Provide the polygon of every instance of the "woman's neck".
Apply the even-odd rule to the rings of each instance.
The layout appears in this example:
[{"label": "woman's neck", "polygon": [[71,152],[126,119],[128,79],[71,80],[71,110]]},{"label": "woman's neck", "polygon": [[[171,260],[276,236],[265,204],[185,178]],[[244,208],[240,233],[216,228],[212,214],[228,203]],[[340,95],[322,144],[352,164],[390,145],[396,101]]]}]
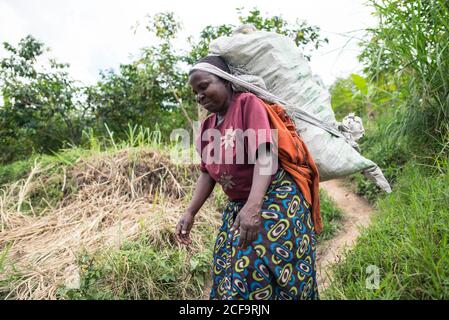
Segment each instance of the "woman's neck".
[{"label": "woman's neck", "polygon": [[231,105],[234,98],[234,93],[231,89],[230,95],[229,93],[228,98],[226,102],[224,110],[216,113],[217,117],[221,117],[223,118],[226,114],[228,110]]},{"label": "woman's neck", "polygon": [[224,116],[222,116],[217,113],[216,115],[217,117],[216,122],[216,126],[220,125],[223,121],[224,120]]}]

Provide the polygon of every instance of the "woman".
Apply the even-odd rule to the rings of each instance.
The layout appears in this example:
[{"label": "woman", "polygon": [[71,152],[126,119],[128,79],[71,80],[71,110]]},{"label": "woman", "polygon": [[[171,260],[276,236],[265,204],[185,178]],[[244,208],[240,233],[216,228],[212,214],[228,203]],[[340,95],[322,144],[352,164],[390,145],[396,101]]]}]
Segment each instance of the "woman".
[{"label": "woman", "polygon": [[[219,231],[214,249],[213,282],[210,299],[318,299],[315,267],[316,247],[316,235],[322,228],[319,208],[318,183],[319,179],[316,167],[301,139],[297,136],[294,125],[279,106],[269,105],[252,94],[234,92],[231,83],[209,72],[199,70],[194,67],[189,76],[189,82],[200,105],[213,114],[202,122],[199,149],[201,156],[201,173],[191,203],[177,225],[176,236],[180,243],[187,245],[191,243],[190,234],[196,214],[214,189],[217,181],[230,199],[223,213],[223,223]],[[207,64],[226,72],[231,72],[221,57],[210,56],[200,60],[198,66]],[[267,171],[267,165],[280,162],[281,166],[274,172]],[[276,141],[269,130],[276,129],[278,134]],[[258,132],[250,138],[251,134],[237,135],[243,132]],[[217,131],[221,137],[215,137]]]}]

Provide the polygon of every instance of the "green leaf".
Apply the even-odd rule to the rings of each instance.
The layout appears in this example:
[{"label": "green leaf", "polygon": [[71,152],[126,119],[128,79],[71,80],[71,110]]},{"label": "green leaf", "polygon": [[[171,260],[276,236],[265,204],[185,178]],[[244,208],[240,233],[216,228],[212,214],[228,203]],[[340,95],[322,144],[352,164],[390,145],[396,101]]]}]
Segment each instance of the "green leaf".
[{"label": "green leaf", "polygon": [[361,76],[356,74],[352,74],[351,76],[354,83],[358,90],[364,95],[365,95],[368,93],[368,89],[366,79]]}]

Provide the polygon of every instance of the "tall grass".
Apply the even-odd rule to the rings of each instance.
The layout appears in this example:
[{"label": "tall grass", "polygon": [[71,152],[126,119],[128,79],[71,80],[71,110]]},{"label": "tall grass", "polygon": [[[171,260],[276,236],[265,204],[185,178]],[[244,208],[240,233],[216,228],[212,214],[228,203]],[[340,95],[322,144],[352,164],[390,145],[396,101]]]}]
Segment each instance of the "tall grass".
[{"label": "tall grass", "polygon": [[375,79],[381,79],[383,74],[391,74],[401,79],[399,82],[406,98],[396,117],[400,134],[412,136],[415,143],[422,145],[432,145],[433,152],[439,152],[441,143],[445,141],[449,133],[449,77],[447,77],[449,66],[449,3],[443,0],[372,0],[368,3],[373,6],[379,21],[378,27],[369,30],[371,37],[370,42],[365,44],[365,50],[361,57],[367,66],[365,71]]},{"label": "tall grass", "polygon": [[[447,159],[439,164],[439,168],[430,168],[413,163],[408,164],[401,175],[392,194],[378,202],[379,212],[370,228],[364,231],[353,249],[346,253],[345,261],[333,267],[334,280],[323,296],[329,299],[449,299],[449,293],[449,183],[449,163]],[[379,272],[380,279],[378,287],[373,286],[372,269],[366,269],[373,265]]]},{"label": "tall grass", "polygon": [[82,147],[86,149],[98,151],[112,150],[116,151],[127,147],[131,148],[138,147],[149,147],[158,148],[162,147],[162,133],[158,124],[156,122],[154,130],[150,130],[150,128],[137,125],[128,124],[128,126],[122,135],[125,139],[115,139],[115,132],[111,131],[106,123],[104,126],[106,134],[97,134],[94,130],[90,129],[86,131],[83,131]]}]

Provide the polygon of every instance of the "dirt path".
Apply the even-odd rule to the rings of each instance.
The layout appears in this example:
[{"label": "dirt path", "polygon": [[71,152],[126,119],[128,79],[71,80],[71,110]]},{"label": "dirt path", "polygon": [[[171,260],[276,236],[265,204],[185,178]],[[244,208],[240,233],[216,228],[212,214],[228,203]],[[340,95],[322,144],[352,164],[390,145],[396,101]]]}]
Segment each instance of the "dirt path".
[{"label": "dirt path", "polygon": [[365,199],[361,198],[351,191],[344,184],[342,180],[332,180],[319,184],[343,211],[343,216],[342,227],[339,233],[333,238],[319,245],[318,251],[317,266],[318,278],[320,290],[326,288],[329,282],[329,273],[328,268],[329,264],[336,262],[341,260],[341,255],[345,247],[352,247],[360,233],[359,226],[367,227],[370,223],[374,210]]}]

